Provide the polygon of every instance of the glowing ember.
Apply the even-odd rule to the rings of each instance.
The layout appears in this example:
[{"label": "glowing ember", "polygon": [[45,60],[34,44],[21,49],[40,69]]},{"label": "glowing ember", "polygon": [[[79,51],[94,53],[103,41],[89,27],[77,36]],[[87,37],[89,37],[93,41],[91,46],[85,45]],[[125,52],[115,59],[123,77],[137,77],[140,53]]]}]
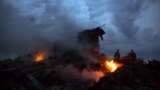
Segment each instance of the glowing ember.
[{"label": "glowing ember", "polygon": [[96,75],[96,81],[97,81],[102,77],[104,76],[104,73],[100,71],[97,71],[96,73],[97,77]]},{"label": "glowing ember", "polygon": [[112,60],[110,61],[105,61],[105,67],[111,72],[113,72],[118,68],[122,66],[122,64],[117,63]]},{"label": "glowing ember", "polygon": [[45,57],[45,53],[43,52],[39,52],[41,53],[36,54],[35,59],[36,62],[43,61]]},{"label": "glowing ember", "polygon": [[92,79],[96,81],[100,81],[98,80],[105,75],[104,74],[102,71],[89,71],[85,69],[84,71],[83,69],[81,76],[82,74],[81,78],[82,76],[82,79],[87,80],[91,80]]}]

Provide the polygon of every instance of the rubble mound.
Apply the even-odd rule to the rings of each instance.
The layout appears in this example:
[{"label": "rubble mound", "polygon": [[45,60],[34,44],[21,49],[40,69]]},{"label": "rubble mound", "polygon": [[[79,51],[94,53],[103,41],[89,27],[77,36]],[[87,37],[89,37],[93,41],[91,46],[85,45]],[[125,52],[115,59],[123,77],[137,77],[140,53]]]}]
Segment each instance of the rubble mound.
[{"label": "rubble mound", "polygon": [[131,64],[125,65],[121,68],[120,68],[116,71],[114,73],[108,74],[103,77],[94,85],[89,89],[92,90],[159,90],[160,86],[160,62],[155,60],[151,61],[148,61],[148,63],[144,63],[143,61],[138,62],[134,64]]}]

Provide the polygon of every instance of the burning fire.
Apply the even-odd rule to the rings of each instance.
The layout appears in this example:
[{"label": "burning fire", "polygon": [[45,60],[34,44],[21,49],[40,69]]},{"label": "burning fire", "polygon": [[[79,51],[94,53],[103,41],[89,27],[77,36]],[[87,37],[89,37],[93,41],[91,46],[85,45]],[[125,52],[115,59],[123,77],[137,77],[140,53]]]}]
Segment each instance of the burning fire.
[{"label": "burning fire", "polygon": [[122,64],[114,62],[113,60],[109,61],[105,61],[105,67],[111,72],[113,72],[117,69],[122,66]]},{"label": "burning fire", "polygon": [[35,61],[38,62],[43,61],[46,55],[46,53],[44,52],[40,52],[36,54],[35,57]]}]

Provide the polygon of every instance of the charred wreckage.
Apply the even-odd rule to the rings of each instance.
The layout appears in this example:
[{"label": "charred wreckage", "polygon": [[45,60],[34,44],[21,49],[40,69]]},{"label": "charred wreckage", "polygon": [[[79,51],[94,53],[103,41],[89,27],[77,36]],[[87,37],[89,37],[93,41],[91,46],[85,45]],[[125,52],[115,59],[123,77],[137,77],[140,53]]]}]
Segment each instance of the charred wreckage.
[{"label": "charred wreckage", "polygon": [[132,50],[125,56],[121,57],[119,50],[118,48],[116,52],[113,59],[106,55],[100,52],[100,48],[99,39],[103,40],[103,36],[105,32],[101,27],[97,27],[92,29],[83,31],[79,33],[77,38],[78,48],[74,49],[68,49],[64,51],[60,44],[55,44],[53,48],[53,54],[49,55],[46,50],[41,50],[37,52],[30,54],[22,56],[18,56],[15,60],[7,59],[0,61],[0,89],[3,90],[160,90],[160,63],[158,60],[154,60],[146,62],[142,59],[137,58],[136,53]]}]

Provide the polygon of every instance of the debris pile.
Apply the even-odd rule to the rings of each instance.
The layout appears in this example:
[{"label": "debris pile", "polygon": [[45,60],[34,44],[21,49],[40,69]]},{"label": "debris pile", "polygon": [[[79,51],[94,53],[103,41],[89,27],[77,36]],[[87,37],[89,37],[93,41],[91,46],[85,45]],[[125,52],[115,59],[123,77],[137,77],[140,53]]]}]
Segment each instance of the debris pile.
[{"label": "debris pile", "polygon": [[132,50],[127,56],[121,57],[120,53],[118,48],[113,59],[108,56],[104,54],[100,54],[99,36],[103,40],[102,35],[106,33],[99,27],[96,28],[82,31],[78,36],[78,44],[77,48],[64,48],[64,46],[57,44],[53,46],[53,54],[49,55],[47,51],[43,50],[39,50],[40,52],[35,53],[22,56],[18,56],[15,60],[7,59],[0,61],[0,89],[3,90],[159,90],[160,86],[160,62],[157,60],[148,61],[148,63],[144,62],[144,60],[137,59],[136,53]]},{"label": "debris pile", "polygon": [[145,63],[142,61],[135,63],[136,64],[125,65],[121,68],[120,68],[113,73],[109,74],[106,75],[99,80],[99,82],[98,82],[89,89],[92,90],[159,90],[160,86],[160,62],[156,60],[152,60],[154,61],[150,61],[147,63]]}]

